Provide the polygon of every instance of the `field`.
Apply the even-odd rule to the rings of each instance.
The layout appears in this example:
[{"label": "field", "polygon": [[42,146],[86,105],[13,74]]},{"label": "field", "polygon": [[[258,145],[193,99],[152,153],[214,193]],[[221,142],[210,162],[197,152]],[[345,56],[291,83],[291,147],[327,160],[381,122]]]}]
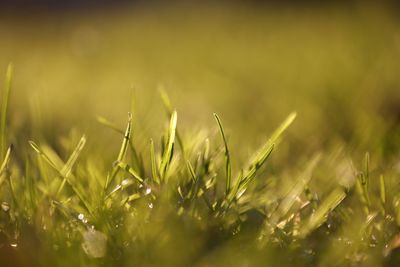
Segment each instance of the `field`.
[{"label": "field", "polygon": [[400,21],[395,8],[373,5],[322,6],[296,5],[181,4],[172,5],[146,5],[48,12],[40,9],[11,13],[0,10],[0,165],[0,266],[399,266],[400,259]]}]

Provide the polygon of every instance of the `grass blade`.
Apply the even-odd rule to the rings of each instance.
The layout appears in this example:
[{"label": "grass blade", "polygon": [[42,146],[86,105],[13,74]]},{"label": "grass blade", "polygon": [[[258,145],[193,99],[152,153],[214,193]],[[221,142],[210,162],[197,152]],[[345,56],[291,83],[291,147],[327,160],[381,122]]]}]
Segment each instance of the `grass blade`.
[{"label": "grass blade", "polygon": [[167,143],[161,160],[160,167],[160,175],[161,181],[163,181],[165,177],[168,168],[172,155],[173,146],[174,146],[175,137],[177,122],[177,113],[178,112],[174,111],[171,116],[170,124],[169,125]]},{"label": "grass blade", "polygon": [[[126,154],[130,141],[132,129],[132,116],[130,112],[128,114],[128,121],[126,129],[124,133],[124,137],[122,143],[117,159],[118,162],[123,160]],[[106,191],[116,176],[119,170],[119,168],[115,168],[117,167],[115,165],[111,172],[107,177],[104,189]]]},{"label": "grass blade", "polygon": [[[64,180],[69,184],[74,192],[78,197],[84,205],[86,209],[90,212],[92,211],[91,206],[84,196],[84,195],[81,190],[70,181],[69,177],[66,177],[61,171],[53,162],[42,150],[39,146],[32,141],[28,141],[31,146],[39,156],[45,160],[57,173]],[[72,175],[69,176],[72,177]]]},{"label": "grass blade", "polygon": [[380,179],[379,177],[380,183],[380,199],[383,213],[385,213],[386,201],[386,189],[385,180],[383,175],[380,175]]},{"label": "grass blade", "polygon": [[36,143],[32,141],[28,141],[30,145],[40,157],[42,157],[52,168],[58,172],[59,172],[59,170],[55,163],[44,153]]},{"label": "grass blade", "polygon": [[309,219],[306,223],[300,230],[299,236],[303,238],[317,228],[326,221],[327,215],[339,205],[343,201],[346,196],[346,193],[343,188],[338,188],[331,192],[328,196],[321,204],[315,212],[311,215]]},{"label": "grass blade", "polygon": [[221,135],[224,143],[225,155],[225,164],[226,184],[226,195],[228,195],[231,187],[231,166],[230,153],[229,151],[227,142],[223,127],[219,116],[215,113],[213,114],[218,124]]},{"label": "grass blade", "polygon": [[160,184],[160,181],[157,166],[155,155],[155,152],[154,143],[153,139],[150,139],[150,150],[151,166],[152,176],[154,181],[158,184]]},{"label": "grass blade", "polygon": [[6,153],[5,157],[1,165],[0,170],[0,186],[1,186],[4,180],[3,177],[3,175],[5,172],[7,170],[10,159],[11,153],[13,149],[13,148],[12,144],[8,149]]},{"label": "grass blade", "polygon": [[84,147],[86,143],[86,137],[87,136],[83,135],[78,143],[78,144],[69,158],[67,162],[63,167],[60,172],[63,177],[63,180],[56,194],[57,195],[60,193],[64,186],[66,182],[66,180],[70,174],[75,163],[80,154]]},{"label": "grass blade", "polygon": [[124,135],[125,134],[123,130],[122,130],[117,126],[116,125],[105,118],[101,116],[97,116],[97,121],[101,124],[111,129],[112,129],[117,132]]},{"label": "grass blade", "polygon": [[305,170],[300,176],[296,183],[288,193],[283,200],[279,205],[277,209],[274,213],[270,221],[272,225],[276,225],[280,219],[286,215],[297,199],[304,190],[307,185],[312,177],[312,173],[314,169],[320,160],[322,156],[319,154],[313,158],[310,162]]},{"label": "grass blade", "polygon": [[7,68],[6,75],[5,86],[4,91],[2,97],[1,109],[0,122],[0,158],[4,158],[6,145],[6,127],[7,113],[9,98],[10,93],[11,89],[13,74],[13,65],[10,63]]},{"label": "grass blade", "polygon": [[131,137],[132,127],[132,117],[131,113],[128,113],[128,123],[125,132],[123,141],[121,146],[120,151],[117,158],[118,161],[122,161],[124,159],[126,152],[128,148],[129,142]]},{"label": "grass blade", "polygon": [[270,138],[266,143],[261,150],[252,161],[250,165],[249,169],[242,179],[239,191],[242,191],[247,185],[254,177],[259,168],[261,167],[272,152],[278,139],[282,134],[292,123],[296,119],[297,114],[293,111],[273,133]]},{"label": "grass blade", "polygon": [[127,164],[123,162],[119,161],[120,162],[116,162],[116,166],[121,169],[125,171],[134,177],[138,182],[143,183],[144,181],[144,180],[132,167]]},{"label": "grass blade", "polygon": [[[159,92],[163,103],[169,117],[171,117],[174,111],[170,100],[167,93],[162,85],[160,85],[159,88]],[[176,129],[176,135],[177,141],[182,151],[183,156],[185,159],[185,149],[183,143],[183,141],[179,133],[178,129]]]}]

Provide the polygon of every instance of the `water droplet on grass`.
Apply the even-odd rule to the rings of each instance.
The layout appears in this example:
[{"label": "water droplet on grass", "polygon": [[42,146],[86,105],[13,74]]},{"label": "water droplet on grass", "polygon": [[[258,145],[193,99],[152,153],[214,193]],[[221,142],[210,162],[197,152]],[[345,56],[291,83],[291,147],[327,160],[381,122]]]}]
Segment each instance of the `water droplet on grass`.
[{"label": "water droplet on grass", "polygon": [[147,195],[151,193],[152,191],[150,187],[148,187],[147,189],[146,187],[145,194],[146,195]]},{"label": "water droplet on grass", "polygon": [[107,237],[105,234],[99,231],[91,229],[89,229],[89,230],[83,233],[83,240],[82,247],[86,254],[94,258],[99,258],[104,257],[105,253],[106,253]]},{"label": "water droplet on grass", "polygon": [[78,219],[84,223],[85,224],[89,221],[85,218],[84,214],[79,214],[78,217]]}]

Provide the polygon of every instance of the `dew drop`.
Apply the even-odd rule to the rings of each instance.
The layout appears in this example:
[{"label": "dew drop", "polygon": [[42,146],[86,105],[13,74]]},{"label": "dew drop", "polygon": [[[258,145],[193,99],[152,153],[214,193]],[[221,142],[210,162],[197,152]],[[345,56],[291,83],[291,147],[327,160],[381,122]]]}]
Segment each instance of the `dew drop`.
[{"label": "dew drop", "polygon": [[2,202],[1,205],[1,209],[2,207],[3,211],[8,212],[10,208],[10,207],[9,203],[5,202]]},{"label": "dew drop", "polygon": [[104,233],[94,230],[89,230],[83,233],[83,240],[82,247],[86,254],[94,258],[99,258],[103,257],[106,253],[106,249],[107,237]]},{"label": "dew drop", "polygon": [[122,186],[126,186],[126,185],[130,184],[130,180],[128,179],[124,179],[121,183]]},{"label": "dew drop", "polygon": [[145,194],[146,195],[147,195],[151,193],[152,191],[150,187],[148,187],[147,189],[146,187]]},{"label": "dew drop", "polygon": [[78,217],[79,220],[86,224],[88,221],[85,217],[84,214],[79,214]]}]

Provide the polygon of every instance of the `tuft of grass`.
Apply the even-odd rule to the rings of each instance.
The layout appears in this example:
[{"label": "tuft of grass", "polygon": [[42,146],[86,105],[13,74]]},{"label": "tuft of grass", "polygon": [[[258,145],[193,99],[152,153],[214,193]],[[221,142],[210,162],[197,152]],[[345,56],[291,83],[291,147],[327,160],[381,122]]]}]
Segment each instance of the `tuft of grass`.
[{"label": "tuft of grass", "polygon": [[[87,140],[91,138],[99,147],[103,143],[84,133],[76,144],[75,138],[64,140],[54,149],[45,140],[30,141],[24,146],[8,146],[0,167],[0,260],[10,257],[12,262],[24,266],[262,266],[266,264],[284,266],[324,266],[334,260],[345,266],[376,266],[388,262],[387,266],[396,266],[400,263],[397,258],[399,243],[398,231],[400,224],[400,200],[397,169],[384,170],[371,168],[369,152],[365,154],[361,171],[353,170],[346,163],[350,160],[338,152],[318,151],[310,157],[305,150],[300,152],[298,165],[294,166],[279,145],[283,135],[296,118],[296,113],[290,113],[257,151],[237,173],[232,173],[232,157],[228,143],[227,134],[219,116],[214,114],[221,136],[191,135],[181,130],[178,136],[177,114],[164,90],[161,95],[169,116],[166,134],[161,136],[161,150],[156,149],[153,139],[133,140],[133,118],[130,112],[125,130],[102,117],[96,118],[100,123],[122,135],[122,143],[117,145],[118,156],[100,154],[97,147],[86,147]],[[264,173],[260,170],[275,153],[282,153],[283,161],[269,162],[270,166]],[[2,141],[8,140],[7,131],[2,130]],[[6,121],[6,110],[3,105],[1,117]],[[175,150],[176,143],[180,143],[181,150]],[[74,148],[68,158],[63,162],[73,146]]]}]

